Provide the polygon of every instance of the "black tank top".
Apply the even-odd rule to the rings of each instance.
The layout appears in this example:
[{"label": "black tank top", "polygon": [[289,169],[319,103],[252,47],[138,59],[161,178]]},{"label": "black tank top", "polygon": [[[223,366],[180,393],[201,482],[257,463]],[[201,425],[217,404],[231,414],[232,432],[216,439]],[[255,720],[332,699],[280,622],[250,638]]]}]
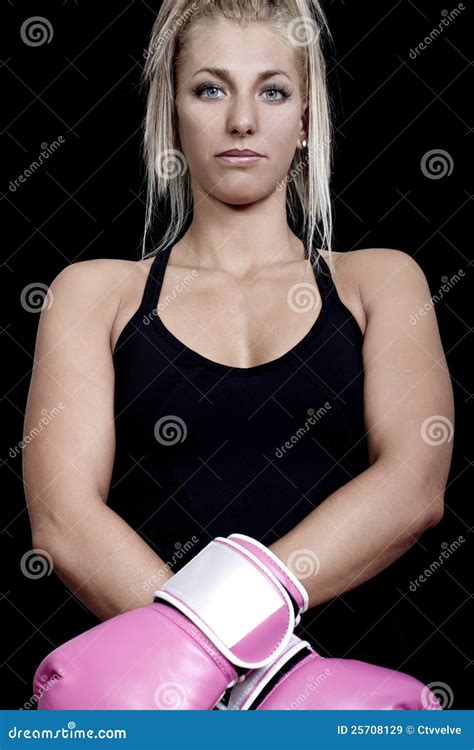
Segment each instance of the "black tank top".
[{"label": "black tank top", "polygon": [[[308,333],[285,355],[250,368],[231,367],[208,359],[183,344],[165,327],[156,311],[169,302],[159,296],[171,249],[171,245],[154,257],[139,308],[121,332],[114,351],[116,452],[108,504],[176,571],[215,537],[236,532],[248,534],[268,546],[287,533],[332,493],[369,467],[363,412],[363,335],[355,318],[339,298],[327,264],[322,256],[313,270],[322,301],[321,312]],[[387,638],[385,634],[355,643],[380,615],[386,598],[380,595],[383,574],[343,596],[310,610],[304,617],[299,635],[309,634],[319,652],[375,661],[378,641]],[[302,553],[299,565],[312,565]],[[378,664],[388,662],[379,655]]]}]

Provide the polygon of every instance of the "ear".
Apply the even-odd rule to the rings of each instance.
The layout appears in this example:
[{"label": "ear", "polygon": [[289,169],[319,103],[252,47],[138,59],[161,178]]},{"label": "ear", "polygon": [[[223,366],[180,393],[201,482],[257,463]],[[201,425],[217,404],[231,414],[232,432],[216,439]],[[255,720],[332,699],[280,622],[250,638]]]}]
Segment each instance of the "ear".
[{"label": "ear", "polygon": [[301,117],[300,122],[300,130],[299,137],[300,139],[304,138],[308,141],[309,119],[309,103],[306,98],[302,103]]}]

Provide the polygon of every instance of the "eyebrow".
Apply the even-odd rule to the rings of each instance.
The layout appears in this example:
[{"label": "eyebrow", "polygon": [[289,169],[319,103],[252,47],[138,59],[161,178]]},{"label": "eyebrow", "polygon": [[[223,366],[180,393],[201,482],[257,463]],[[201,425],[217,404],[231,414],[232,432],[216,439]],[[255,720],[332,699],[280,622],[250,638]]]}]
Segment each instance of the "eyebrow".
[{"label": "eyebrow", "polygon": [[[214,67],[209,68],[201,68],[195,73],[193,77],[197,75],[202,72],[206,72],[230,82],[232,78],[230,72],[226,69]],[[277,69],[271,69],[260,72],[257,76],[256,80],[261,81],[274,76],[278,75],[282,75],[286,77],[291,83],[291,78],[285,71]]]}]

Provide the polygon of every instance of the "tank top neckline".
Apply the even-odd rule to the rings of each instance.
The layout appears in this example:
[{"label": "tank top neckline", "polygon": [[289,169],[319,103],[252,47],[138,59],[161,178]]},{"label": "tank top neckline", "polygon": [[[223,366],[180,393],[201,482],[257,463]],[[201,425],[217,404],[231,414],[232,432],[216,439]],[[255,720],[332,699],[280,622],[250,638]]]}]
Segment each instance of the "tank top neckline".
[{"label": "tank top neckline", "polygon": [[[165,272],[173,245],[170,244],[154,256],[147,279],[140,309],[145,315],[148,321],[148,328],[154,331],[178,353],[177,362],[181,362],[222,372],[246,376],[264,372],[287,364],[290,359],[300,359],[307,346],[318,338],[322,332],[332,303],[335,286],[327,263],[320,254],[318,267],[312,263],[314,282],[318,288],[321,300],[321,306],[319,314],[306,334],[293,346],[283,354],[276,358],[250,367],[241,367],[224,364],[211,359],[189,347],[179,339],[166,327],[158,313],[158,309]],[[304,284],[313,282],[301,282]]]}]

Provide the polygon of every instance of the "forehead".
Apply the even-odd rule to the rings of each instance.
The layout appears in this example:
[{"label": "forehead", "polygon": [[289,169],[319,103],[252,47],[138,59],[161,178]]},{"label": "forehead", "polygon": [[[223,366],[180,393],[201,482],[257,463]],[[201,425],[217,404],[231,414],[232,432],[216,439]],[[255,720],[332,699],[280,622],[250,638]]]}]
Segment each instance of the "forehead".
[{"label": "forehead", "polygon": [[243,28],[236,23],[225,22],[199,27],[191,34],[185,47],[182,63],[187,73],[192,75],[193,71],[208,66],[228,69],[231,75],[243,79],[251,79],[261,71],[272,68],[283,69],[289,76],[296,76],[296,65],[294,51],[289,43],[278,34],[263,23],[255,23]]}]

